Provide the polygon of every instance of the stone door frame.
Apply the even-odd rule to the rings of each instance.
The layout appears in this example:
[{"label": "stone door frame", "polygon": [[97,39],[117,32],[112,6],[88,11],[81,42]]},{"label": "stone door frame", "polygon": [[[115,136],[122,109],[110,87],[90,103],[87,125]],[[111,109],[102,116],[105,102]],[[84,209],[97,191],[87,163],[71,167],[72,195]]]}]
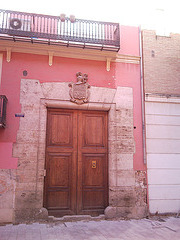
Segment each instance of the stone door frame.
[{"label": "stone door frame", "polygon": [[[116,215],[124,209],[130,209],[129,214],[134,206],[134,199],[135,173],[133,169],[134,138],[133,135],[133,92],[132,88],[124,87],[118,87],[116,89],[97,87],[91,87],[90,92],[90,98],[88,103],[80,105],[70,102],[69,90],[68,83],[50,82],[41,84],[38,80],[22,79],[20,94],[21,112],[25,115],[20,120],[20,124],[17,136],[17,141],[14,145],[13,150],[13,156],[18,158],[19,162],[19,166],[17,170],[17,179],[15,195],[15,219],[20,219],[38,215],[43,207],[44,175],[45,156],[46,136],[47,107],[72,109],[108,111],[108,137],[109,193],[109,204],[108,211],[110,211],[110,215]],[[124,194],[123,197],[119,198],[119,194]],[[24,166],[23,170],[20,166]]]}]

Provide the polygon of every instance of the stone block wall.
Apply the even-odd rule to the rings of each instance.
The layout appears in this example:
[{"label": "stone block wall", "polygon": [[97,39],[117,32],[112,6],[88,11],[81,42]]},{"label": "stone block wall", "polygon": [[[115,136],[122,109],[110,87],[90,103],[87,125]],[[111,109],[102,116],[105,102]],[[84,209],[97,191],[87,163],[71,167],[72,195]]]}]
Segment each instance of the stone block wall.
[{"label": "stone block wall", "polygon": [[90,92],[90,100],[88,104],[78,105],[70,102],[68,83],[46,83],[40,84],[38,80],[31,80],[25,79],[21,81],[21,87],[20,102],[22,107],[21,111],[26,116],[20,119],[20,125],[17,136],[17,140],[13,148],[13,157],[18,157],[18,167],[15,178],[16,182],[14,198],[14,219],[16,223],[24,220],[35,218],[47,217],[47,211],[43,216],[42,212],[43,202],[44,174],[46,138],[46,129],[47,107],[52,107],[93,110],[99,110],[108,111],[108,144],[109,152],[108,156],[109,166],[109,206],[105,211],[106,218],[117,217],[140,218],[146,216],[146,173],[133,171],[133,155],[135,151],[135,146],[133,134],[133,93],[132,88],[120,87],[116,89],[112,89],[96,87],[91,87]]},{"label": "stone block wall", "polygon": [[8,169],[0,170],[0,222],[13,222],[14,220],[14,201],[16,182],[16,170]]}]

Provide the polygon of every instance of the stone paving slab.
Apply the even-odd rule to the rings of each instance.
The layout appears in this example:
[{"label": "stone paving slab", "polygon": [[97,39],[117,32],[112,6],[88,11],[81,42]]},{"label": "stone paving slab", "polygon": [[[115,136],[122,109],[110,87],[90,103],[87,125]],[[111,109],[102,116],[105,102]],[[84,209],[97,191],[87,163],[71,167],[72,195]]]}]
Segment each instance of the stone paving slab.
[{"label": "stone paving slab", "polygon": [[180,240],[180,218],[170,217],[168,218],[164,218],[160,220],[147,219],[135,220],[115,220],[87,221],[65,222],[36,223],[28,224],[21,224],[17,225],[9,224],[4,226],[0,226],[0,240],[172,240]]}]

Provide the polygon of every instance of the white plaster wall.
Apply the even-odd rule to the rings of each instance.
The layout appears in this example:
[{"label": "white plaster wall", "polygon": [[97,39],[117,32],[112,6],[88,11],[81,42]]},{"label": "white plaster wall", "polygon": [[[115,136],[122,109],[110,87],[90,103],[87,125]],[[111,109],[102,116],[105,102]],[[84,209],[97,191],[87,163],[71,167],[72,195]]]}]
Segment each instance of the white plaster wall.
[{"label": "white plaster wall", "polygon": [[146,111],[146,134],[147,156],[148,190],[149,188],[149,207],[150,213],[175,213],[180,211],[180,102],[175,99],[173,104],[173,99],[163,101],[163,98],[159,99],[151,97],[151,98],[146,99],[145,107]]}]

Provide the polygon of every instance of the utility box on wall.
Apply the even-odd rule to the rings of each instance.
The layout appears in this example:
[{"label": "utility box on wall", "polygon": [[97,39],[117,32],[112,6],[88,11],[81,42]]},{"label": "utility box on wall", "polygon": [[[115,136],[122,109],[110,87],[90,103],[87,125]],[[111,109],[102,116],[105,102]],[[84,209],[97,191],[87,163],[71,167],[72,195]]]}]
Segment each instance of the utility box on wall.
[{"label": "utility box on wall", "polygon": [[6,124],[6,111],[7,101],[8,101],[6,96],[4,95],[0,95],[0,128],[5,128]]}]

